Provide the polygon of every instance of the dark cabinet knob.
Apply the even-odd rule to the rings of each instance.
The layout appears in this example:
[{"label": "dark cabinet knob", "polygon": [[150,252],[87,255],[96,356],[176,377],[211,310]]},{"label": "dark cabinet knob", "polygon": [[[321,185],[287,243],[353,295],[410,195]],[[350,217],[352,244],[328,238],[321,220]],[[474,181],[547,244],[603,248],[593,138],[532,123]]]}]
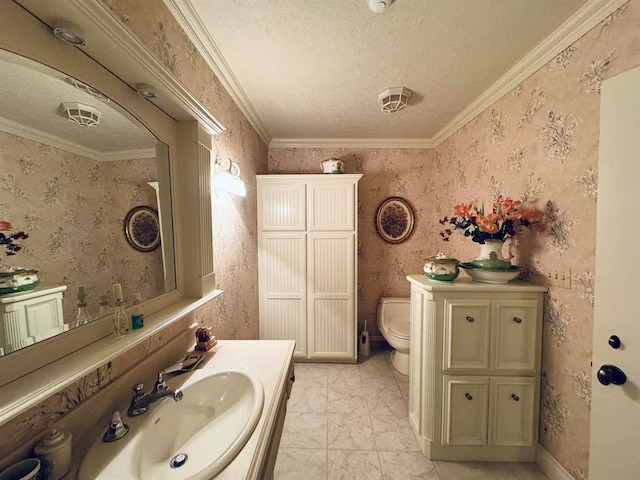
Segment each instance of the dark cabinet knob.
[{"label": "dark cabinet knob", "polygon": [[515,394],[511,394],[511,398],[515,401],[516,401],[516,402],[520,400],[520,397],[514,393]]},{"label": "dark cabinet knob", "polygon": [[608,343],[612,348],[616,349],[620,348],[621,344],[620,338],[618,336],[614,335],[613,335],[608,339]]},{"label": "dark cabinet knob", "polygon": [[465,393],[465,396],[467,400],[472,400],[473,397],[472,396],[470,393]]},{"label": "dark cabinet knob", "polygon": [[466,320],[471,323],[474,322],[474,318],[472,316],[468,316],[467,315]]},{"label": "dark cabinet knob", "polygon": [[514,322],[518,324],[522,323],[522,319],[518,317],[514,317],[513,320]]},{"label": "dark cabinet knob", "polygon": [[626,376],[623,371],[614,365],[602,365],[597,373],[597,377],[599,382],[604,385],[614,384],[615,385],[623,385],[626,381]]}]

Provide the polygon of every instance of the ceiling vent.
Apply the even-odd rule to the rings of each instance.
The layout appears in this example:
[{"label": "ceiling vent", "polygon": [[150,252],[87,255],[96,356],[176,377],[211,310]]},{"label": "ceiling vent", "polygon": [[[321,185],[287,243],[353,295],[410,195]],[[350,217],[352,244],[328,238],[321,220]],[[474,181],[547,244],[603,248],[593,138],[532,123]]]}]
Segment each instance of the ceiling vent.
[{"label": "ceiling vent", "polygon": [[396,113],[403,109],[407,106],[408,100],[412,93],[412,91],[404,87],[393,87],[385,90],[378,95],[378,99],[382,112],[387,113]]},{"label": "ceiling vent", "polygon": [[100,111],[93,107],[79,103],[63,102],[62,106],[66,113],[69,119],[84,127],[93,127],[98,125],[102,114]]}]

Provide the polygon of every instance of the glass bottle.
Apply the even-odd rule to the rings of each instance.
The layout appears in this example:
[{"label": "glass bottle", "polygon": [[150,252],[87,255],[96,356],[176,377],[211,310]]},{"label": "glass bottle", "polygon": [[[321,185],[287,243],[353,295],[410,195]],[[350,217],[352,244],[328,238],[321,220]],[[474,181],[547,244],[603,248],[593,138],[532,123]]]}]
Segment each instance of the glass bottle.
[{"label": "glass bottle", "polygon": [[117,337],[128,334],[130,329],[129,324],[129,318],[125,311],[121,285],[117,283],[113,285],[113,292],[115,307],[112,320],[113,324],[114,334]]},{"label": "glass bottle", "polygon": [[87,294],[86,289],[84,285],[78,285],[77,290],[78,299],[77,300],[77,311],[75,319],[75,327],[87,324],[92,320],[87,310]]},{"label": "glass bottle", "polygon": [[144,315],[142,310],[140,306],[141,300],[141,294],[137,293],[133,295],[133,305],[129,311],[129,315],[131,322],[131,329],[139,329],[144,327]]}]

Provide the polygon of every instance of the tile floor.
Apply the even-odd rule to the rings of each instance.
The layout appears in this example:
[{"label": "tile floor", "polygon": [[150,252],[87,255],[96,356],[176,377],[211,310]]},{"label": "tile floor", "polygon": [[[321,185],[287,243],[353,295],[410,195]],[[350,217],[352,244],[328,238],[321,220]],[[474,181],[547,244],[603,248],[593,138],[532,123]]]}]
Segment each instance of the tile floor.
[{"label": "tile floor", "polygon": [[409,425],[407,416],[408,378],[395,371],[389,363],[389,350],[376,349],[369,357],[363,357],[358,365],[296,363],[296,380],[287,406],[288,410],[274,474],[274,480],[411,480],[415,479],[442,480],[547,480],[546,476],[533,464],[464,462],[432,462],[423,456]]}]

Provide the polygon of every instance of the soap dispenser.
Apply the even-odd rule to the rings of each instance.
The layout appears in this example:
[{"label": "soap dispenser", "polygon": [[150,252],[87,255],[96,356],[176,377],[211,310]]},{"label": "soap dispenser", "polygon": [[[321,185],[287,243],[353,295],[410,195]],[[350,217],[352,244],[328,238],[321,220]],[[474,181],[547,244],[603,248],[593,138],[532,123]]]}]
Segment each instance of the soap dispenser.
[{"label": "soap dispenser", "polygon": [[40,459],[42,466],[43,480],[59,480],[70,470],[71,464],[71,434],[65,434],[59,430],[53,429],[34,449],[35,455]]}]

